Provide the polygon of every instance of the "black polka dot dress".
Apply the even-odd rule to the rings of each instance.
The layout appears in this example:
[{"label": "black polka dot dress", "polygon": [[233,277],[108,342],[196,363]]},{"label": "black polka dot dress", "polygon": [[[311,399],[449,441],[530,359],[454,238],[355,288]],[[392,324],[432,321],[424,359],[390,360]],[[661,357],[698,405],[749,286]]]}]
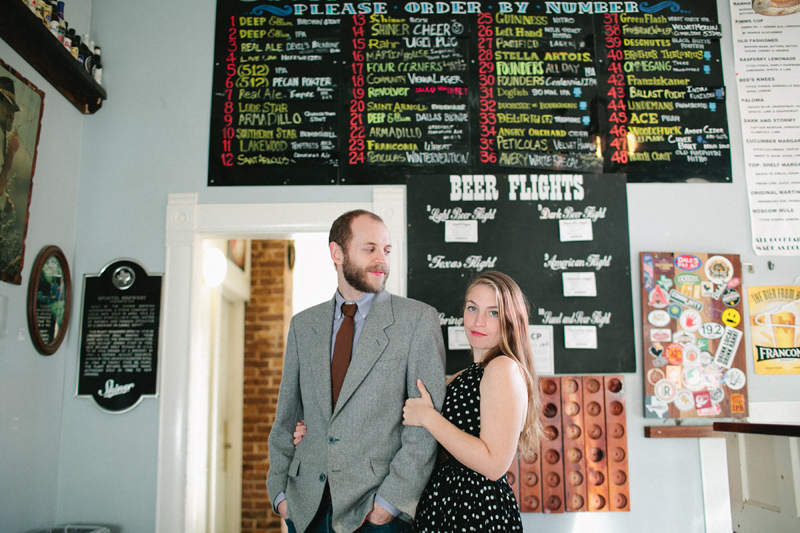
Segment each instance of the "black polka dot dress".
[{"label": "black polka dot dress", "polygon": [[[505,475],[495,482],[456,461],[440,446],[437,464],[418,504],[414,529],[416,533],[509,532],[522,532],[521,516],[517,502]],[[484,370],[478,363],[474,363],[453,380],[448,387],[442,413],[448,420],[462,430],[476,437],[480,435],[480,384]]]}]

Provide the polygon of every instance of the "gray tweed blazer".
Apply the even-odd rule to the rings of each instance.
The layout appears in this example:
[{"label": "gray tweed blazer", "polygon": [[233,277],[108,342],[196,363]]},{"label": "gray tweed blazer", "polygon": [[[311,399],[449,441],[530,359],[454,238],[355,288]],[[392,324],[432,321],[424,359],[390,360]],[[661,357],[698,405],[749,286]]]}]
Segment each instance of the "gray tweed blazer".
[{"label": "gray tweed blazer", "polygon": [[[335,410],[332,411],[330,356],[335,299],[299,313],[292,319],[287,341],[275,421],[268,440],[270,468],[267,479],[270,502],[282,491],[286,494],[288,515],[299,532],[305,531],[320,505],[326,481],[330,486],[333,508],[333,527],[337,533],[350,533],[357,529],[371,510],[376,493],[400,510],[402,519],[412,522],[418,500],[433,468],[437,443],[425,428],[402,426],[402,410],[406,398],[419,396],[415,380],[421,379],[429,392],[437,409],[441,409],[445,393],[445,353],[437,311],[429,305],[383,292],[375,297],[352,357]],[[296,422],[304,419],[309,431],[295,450],[292,436]]]}]

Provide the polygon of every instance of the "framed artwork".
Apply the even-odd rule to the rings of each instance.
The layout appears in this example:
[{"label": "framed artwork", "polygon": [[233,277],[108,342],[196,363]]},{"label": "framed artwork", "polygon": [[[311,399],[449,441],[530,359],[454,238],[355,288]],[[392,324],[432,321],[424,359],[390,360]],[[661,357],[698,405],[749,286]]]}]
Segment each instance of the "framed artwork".
[{"label": "framed artwork", "polygon": [[72,283],[67,260],[60,248],[56,246],[47,246],[39,253],[32,269],[29,284],[27,309],[29,331],[34,345],[39,353],[50,356],[58,349],[65,336],[69,324],[72,296]]},{"label": "framed artwork", "polygon": [[23,265],[24,247],[37,149],[40,135],[44,93],[0,59],[0,280],[18,285],[22,283],[21,273]]},{"label": "framed artwork", "polygon": [[800,285],[790,286],[770,286],[748,287],[749,315],[753,359],[756,374],[800,374]]}]

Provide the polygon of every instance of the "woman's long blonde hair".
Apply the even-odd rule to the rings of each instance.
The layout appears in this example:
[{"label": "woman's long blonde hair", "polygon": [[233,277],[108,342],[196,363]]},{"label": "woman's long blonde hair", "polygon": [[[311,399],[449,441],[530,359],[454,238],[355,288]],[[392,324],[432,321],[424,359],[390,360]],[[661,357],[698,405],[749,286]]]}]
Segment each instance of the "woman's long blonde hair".
[{"label": "woman's long blonde hair", "polygon": [[528,458],[538,451],[540,442],[544,435],[541,419],[542,405],[538,378],[536,374],[532,352],[528,336],[528,301],[515,281],[505,274],[495,271],[487,271],[474,280],[467,289],[467,296],[476,285],[485,285],[494,289],[496,296],[501,328],[499,345],[488,352],[481,363],[484,367],[497,356],[504,355],[513,359],[518,363],[526,383],[528,395],[528,401],[526,419],[519,440],[519,452],[524,458]]}]

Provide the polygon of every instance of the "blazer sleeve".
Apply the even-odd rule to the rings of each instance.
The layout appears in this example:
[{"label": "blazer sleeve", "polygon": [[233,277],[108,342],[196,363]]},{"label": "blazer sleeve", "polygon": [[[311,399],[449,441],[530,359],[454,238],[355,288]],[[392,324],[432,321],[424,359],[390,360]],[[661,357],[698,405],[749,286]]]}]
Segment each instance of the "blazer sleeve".
[{"label": "blazer sleeve", "polygon": [[[427,430],[421,427],[409,426],[402,426],[401,447],[395,455],[390,465],[390,472],[378,489],[377,494],[399,509],[404,514],[413,519],[418,501],[434,467],[437,448],[437,442]],[[445,352],[438,315],[433,307],[425,306],[413,328],[408,358],[406,392],[407,397],[420,397],[416,381],[420,378],[430,394],[436,409],[441,411],[445,395]]]},{"label": "blazer sleeve", "polygon": [[267,478],[267,489],[272,503],[280,492],[284,492],[287,485],[289,467],[294,456],[293,431],[297,422],[304,419],[303,408],[300,390],[300,371],[296,340],[295,323],[293,319],[290,325],[284,357],[281,382],[276,410],[276,416],[268,439],[269,459],[270,467]]}]

